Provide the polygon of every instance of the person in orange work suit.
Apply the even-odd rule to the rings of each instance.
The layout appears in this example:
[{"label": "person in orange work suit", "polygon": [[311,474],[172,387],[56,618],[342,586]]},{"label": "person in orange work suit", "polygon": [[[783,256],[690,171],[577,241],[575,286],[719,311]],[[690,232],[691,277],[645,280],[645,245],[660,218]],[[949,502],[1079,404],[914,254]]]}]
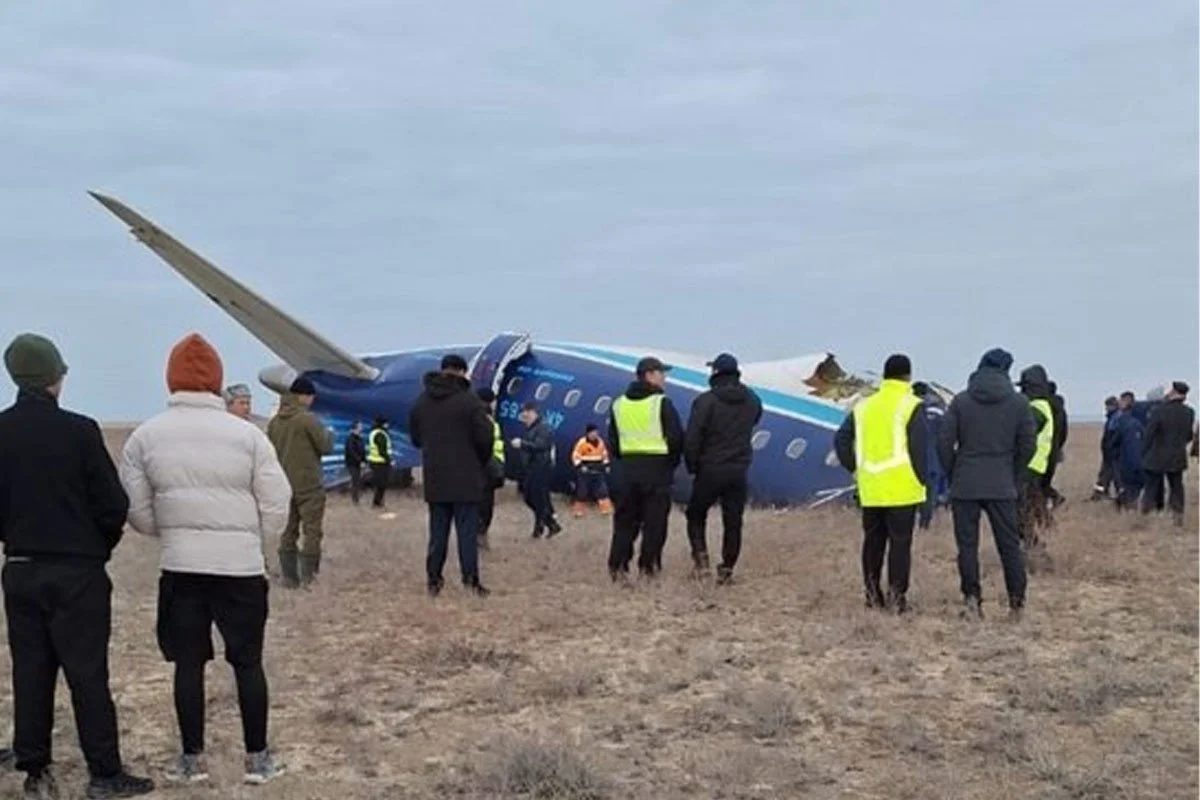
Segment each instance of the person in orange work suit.
[{"label": "person in orange work suit", "polygon": [[602,513],[609,515],[612,511],[606,477],[610,461],[606,444],[600,436],[596,424],[587,424],[584,436],[579,439],[574,447],[572,455],[572,463],[576,471],[576,497],[573,507],[573,515],[580,518],[584,515],[588,502],[594,500]]}]

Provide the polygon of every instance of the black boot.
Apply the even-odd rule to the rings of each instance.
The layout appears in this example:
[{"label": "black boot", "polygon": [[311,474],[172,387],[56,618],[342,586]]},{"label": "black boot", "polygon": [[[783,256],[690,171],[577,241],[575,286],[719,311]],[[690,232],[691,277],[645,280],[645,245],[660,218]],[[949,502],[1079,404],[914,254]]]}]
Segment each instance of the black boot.
[{"label": "black boot", "polygon": [[704,551],[696,551],[692,553],[693,569],[693,573],[696,578],[701,578],[706,577],[710,569],[710,563],[708,554]]},{"label": "black boot", "polygon": [[718,566],[717,573],[716,584],[719,586],[726,586],[733,583],[733,569],[723,564]]},{"label": "black boot", "polygon": [[981,606],[981,598],[969,596],[964,598],[964,607],[960,614],[962,618],[973,622],[983,620],[983,614]]},{"label": "black boot", "polygon": [[439,596],[444,585],[444,581],[440,578],[428,581],[427,586],[427,592],[430,598],[435,598]]},{"label": "black boot", "polygon": [[132,776],[123,771],[116,776],[105,778],[92,778],[89,783],[86,796],[91,800],[98,800],[102,798],[125,798],[139,796],[151,793],[155,787],[154,782],[149,779]]},{"label": "black boot", "polygon": [[312,555],[302,554],[298,556],[298,579],[300,587],[307,587],[311,585],[319,571],[320,559],[320,555]]},{"label": "black boot", "polygon": [[478,597],[487,597],[491,591],[484,587],[477,576],[469,576],[464,579],[464,585],[468,591]]},{"label": "black boot", "polygon": [[883,609],[887,607],[886,601],[882,591],[878,584],[873,585],[868,585],[865,590],[866,607],[874,609]]},{"label": "black boot", "polygon": [[551,516],[547,522],[547,528],[548,530],[546,538],[551,538],[561,533],[563,529],[554,516]]},{"label": "black boot", "polygon": [[299,573],[299,556],[297,552],[279,551],[279,557],[282,580],[282,584],[284,588],[291,589],[297,588],[300,582]]}]

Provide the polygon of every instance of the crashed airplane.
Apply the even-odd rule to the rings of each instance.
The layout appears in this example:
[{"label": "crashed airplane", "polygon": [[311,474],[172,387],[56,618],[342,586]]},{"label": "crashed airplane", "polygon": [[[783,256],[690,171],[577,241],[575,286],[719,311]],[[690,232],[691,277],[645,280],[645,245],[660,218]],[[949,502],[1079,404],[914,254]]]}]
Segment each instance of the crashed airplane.
[{"label": "crashed airplane", "polygon": [[[436,369],[444,353],[458,353],[468,361],[473,386],[490,386],[497,394],[497,416],[506,442],[520,434],[518,414],[524,402],[536,401],[555,432],[555,451],[569,454],[589,421],[603,429],[612,400],[624,392],[639,357],[652,353],[671,365],[666,391],[685,421],[694,398],[709,387],[705,358],[660,350],[532,340],[527,333],[503,332],[482,344],[450,345],[359,356],[350,354],[239,283],[158,226],[116,199],[93,192],[89,193],[130,228],[134,235],[284,362],[261,370],[259,382],[281,395],[301,373],[314,382],[317,392],[313,410],[335,433],[338,445],[324,463],[325,484],[331,488],[348,481],[340,449],[352,421],[387,417],[393,441],[393,462],[398,471],[419,468],[422,458],[405,433],[409,412],[422,389],[424,373]],[[847,374],[828,352],[779,361],[743,364],[741,377],[763,401],[763,417],[752,438],[754,458],[748,477],[751,504],[759,506],[819,506],[852,493],[852,480],[833,454],[833,435],[855,400],[875,390],[875,381]],[[553,489],[570,492],[574,473],[566,459],[557,458]],[[687,498],[691,479],[680,468],[674,489],[677,499]],[[510,468],[517,460],[508,454]]]}]

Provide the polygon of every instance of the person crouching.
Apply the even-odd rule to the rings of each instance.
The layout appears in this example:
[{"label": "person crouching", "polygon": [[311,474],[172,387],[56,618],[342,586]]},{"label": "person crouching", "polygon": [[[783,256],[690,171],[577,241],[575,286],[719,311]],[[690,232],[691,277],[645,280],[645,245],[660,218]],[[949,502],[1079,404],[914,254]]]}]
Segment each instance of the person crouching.
[{"label": "person crouching", "polygon": [[610,463],[607,447],[600,435],[596,425],[589,423],[585,429],[585,435],[578,440],[573,450],[572,461],[576,474],[576,491],[573,506],[573,516],[582,517],[589,502],[594,501],[603,514],[610,514],[612,510],[607,483],[607,474]]},{"label": "person crouching", "polygon": [[280,535],[287,520],[292,491],[271,443],[260,429],[226,412],[220,394],[222,364],[216,351],[198,334],[190,334],[172,349],[167,366],[168,409],[136,428],[125,445],[118,475],[130,500],[129,523],[139,533],[158,537],[162,543],[156,636],[164,659],[175,664],[174,697],[183,750],[168,774],[177,783],[199,783],[208,778],[204,757],[205,665],[214,655],[211,632],[214,622],[225,644],[225,659],[234,669],[246,751],[244,781],[263,784],[285,770],[267,747],[268,689],[262,661],[265,627],[268,614],[268,586],[262,549],[264,537]]}]

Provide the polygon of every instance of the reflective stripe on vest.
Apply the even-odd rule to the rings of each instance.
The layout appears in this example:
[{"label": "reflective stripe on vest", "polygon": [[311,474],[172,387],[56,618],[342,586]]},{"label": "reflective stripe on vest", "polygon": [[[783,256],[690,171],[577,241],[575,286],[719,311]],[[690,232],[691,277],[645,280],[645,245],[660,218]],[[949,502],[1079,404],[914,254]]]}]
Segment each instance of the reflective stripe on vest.
[{"label": "reflective stripe on vest", "polygon": [[854,407],[856,480],[860,505],[864,507],[900,507],[920,504],[926,500],[926,489],[914,471],[909,454],[907,427],[913,415],[920,408],[920,400],[911,393],[908,382],[884,380],[876,393],[861,401]]},{"label": "reflective stripe on vest", "polygon": [[493,418],[492,422],[494,439],[493,442],[493,457],[502,463],[505,463],[505,449],[501,427],[497,421]]},{"label": "reflective stripe on vest", "polygon": [[387,443],[388,454],[392,452],[390,435],[383,429],[374,429],[370,433],[366,460],[370,463],[385,463],[386,461],[376,441],[376,437],[381,435]]},{"label": "reflective stripe on vest", "polygon": [[1046,422],[1037,436],[1035,452],[1028,465],[1029,469],[1039,475],[1044,475],[1047,471],[1054,438],[1054,419],[1050,403],[1045,399],[1035,399],[1030,401],[1030,405],[1045,417]]},{"label": "reflective stripe on vest", "polygon": [[624,396],[619,397],[613,404],[612,408],[619,441],[620,456],[639,455],[667,455],[669,451],[668,444],[662,429],[661,410],[664,395],[656,393],[642,399],[632,400]]}]

